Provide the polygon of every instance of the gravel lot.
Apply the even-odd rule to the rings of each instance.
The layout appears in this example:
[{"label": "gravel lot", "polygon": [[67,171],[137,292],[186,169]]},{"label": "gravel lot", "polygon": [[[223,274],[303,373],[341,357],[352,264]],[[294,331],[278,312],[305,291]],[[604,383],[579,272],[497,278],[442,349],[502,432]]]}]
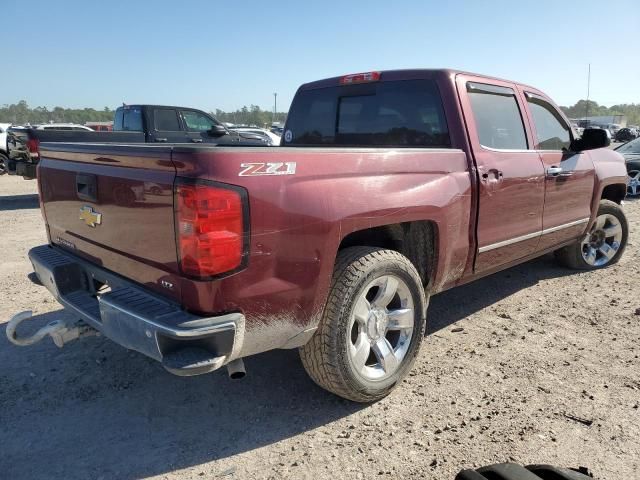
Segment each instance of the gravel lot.
[{"label": "gravel lot", "polygon": [[[275,351],[247,359],[247,378],[232,383],[224,371],[191,379],[171,376],[158,364],[101,338],[88,338],[59,349],[48,339],[31,348],[17,348],[0,335],[0,477],[9,479],[212,478],[415,478],[452,479],[460,468],[504,461],[590,467],[598,479],[631,479],[640,477],[640,317],[637,281],[640,262],[640,204],[629,200],[625,207],[631,223],[630,245],[619,264],[600,272],[578,274],[555,265],[550,255],[432,298],[429,314],[429,333],[411,376],[385,400],[369,406],[351,404],[323,391],[308,380],[295,351]],[[26,254],[30,247],[46,242],[34,182],[12,177],[0,177],[0,227],[3,251],[0,272],[0,324],[20,310],[34,310],[38,326],[63,314],[47,291],[26,279],[31,270]]]}]

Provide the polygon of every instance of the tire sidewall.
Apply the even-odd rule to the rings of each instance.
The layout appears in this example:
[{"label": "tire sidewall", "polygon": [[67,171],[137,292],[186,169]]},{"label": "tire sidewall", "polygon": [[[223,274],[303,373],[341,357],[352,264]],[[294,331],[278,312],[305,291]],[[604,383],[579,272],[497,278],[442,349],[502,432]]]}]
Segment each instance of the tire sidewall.
[{"label": "tire sidewall", "polygon": [[603,265],[597,266],[591,265],[586,262],[582,254],[582,250],[581,241],[578,242],[578,247],[576,250],[577,260],[583,264],[585,269],[593,270],[605,268],[617,263],[624,252],[626,248],[627,244],[629,230],[628,221],[620,205],[609,201],[602,201],[599,206],[596,218],[604,214],[609,214],[614,216],[619,220],[622,230],[621,246],[615,256],[608,262]]},{"label": "tire sidewall", "polygon": [[[336,338],[333,339],[338,355],[337,360],[345,381],[349,386],[365,395],[376,397],[383,395],[395,386],[412,368],[425,332],[427,300],[419,277],[409,260],[397,254],[403,261],[399,259],[395,260],[386,259],[375,263],[360,276],[342,301],[341,312]],[[388,377],[375,381],[364,378],[355,369],[349,355],[349,346],[351,341],[350,320],[355,306],[355,302],[373,280],[386,275],[396,276],[404,281],[408,288],[412,297],[415,312],[414,327],[408,350],[398,370]]]}]

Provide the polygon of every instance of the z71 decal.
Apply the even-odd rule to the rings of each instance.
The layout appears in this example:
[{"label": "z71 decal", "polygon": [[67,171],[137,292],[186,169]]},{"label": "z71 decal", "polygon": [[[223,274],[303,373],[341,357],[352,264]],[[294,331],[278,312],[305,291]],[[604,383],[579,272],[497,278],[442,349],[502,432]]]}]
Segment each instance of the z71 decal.
[{"label": "z71 decal", "polygon": [[242,169],[239,174],[239,176],[277,175],[291,175],[295,174],[296,168],[296,162],[276,162],[274,163],[244,163],[240,165]]}]

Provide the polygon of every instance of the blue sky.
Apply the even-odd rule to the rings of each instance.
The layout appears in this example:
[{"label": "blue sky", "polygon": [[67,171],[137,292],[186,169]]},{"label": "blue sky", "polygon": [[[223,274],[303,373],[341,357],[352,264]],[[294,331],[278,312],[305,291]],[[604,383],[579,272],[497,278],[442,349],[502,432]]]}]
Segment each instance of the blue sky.
[{"label": "blue sky", "polygon": [[605,105],[640,102],[640,5],[637,0],[478,1],[316,1],[142,1],[5,1],[1,9],[3,20],[4,67],[0,76],[0,105],[26,99],[30,106],[114,107],[122,103],[157,103],[230,110],[253,104],[270,109],[273,105],[273,92],[278,92],[278,110],[287,109],[299,84],[316,79],[355,72],[384,69],[452,67],[517,80],[540,88],[561,104],[571,104],[587,95],[587,64],[592,63],[591,99]]}]

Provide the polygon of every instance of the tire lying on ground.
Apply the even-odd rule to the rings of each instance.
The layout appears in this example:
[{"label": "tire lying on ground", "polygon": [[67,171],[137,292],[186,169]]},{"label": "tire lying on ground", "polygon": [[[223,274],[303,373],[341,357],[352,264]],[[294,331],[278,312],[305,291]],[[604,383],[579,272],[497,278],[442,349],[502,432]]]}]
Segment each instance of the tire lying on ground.
[{"label": "tire lying on ground", "polygon": [[627,243],[629,227],[626,217],[620,205],[608,200],[601,200],[595,222],[588,233],[576,243],[562,248],[555,252],[557,258],[560,263],[570,268],[582,270],[593,270],[603,268],[616,263],[624,252]]},{"label": "tire lying on ground", "polygon": [[525,467],[512,463],[503,463],[482,467],[476,470],[462,470],[455,478],[455,480],[563,480],[590,480],[593,476],[588,469],[581,467],[577,469],[570,469],[541,464],[539,465],[529,465]]},{"label": "tire lying on ground", "polygon": [[369,247],[350,247],[339,252],[334,269],[330,290],[325,310],[317,331],[309,342],[300,349],[301,360],[307,372],[315,383],[337,395],[356,402],[371,402],[383,398],[407,375],[413,364],[425,333],[427,298],[422,282],[414,266],[406,257],[395,251]]}]

